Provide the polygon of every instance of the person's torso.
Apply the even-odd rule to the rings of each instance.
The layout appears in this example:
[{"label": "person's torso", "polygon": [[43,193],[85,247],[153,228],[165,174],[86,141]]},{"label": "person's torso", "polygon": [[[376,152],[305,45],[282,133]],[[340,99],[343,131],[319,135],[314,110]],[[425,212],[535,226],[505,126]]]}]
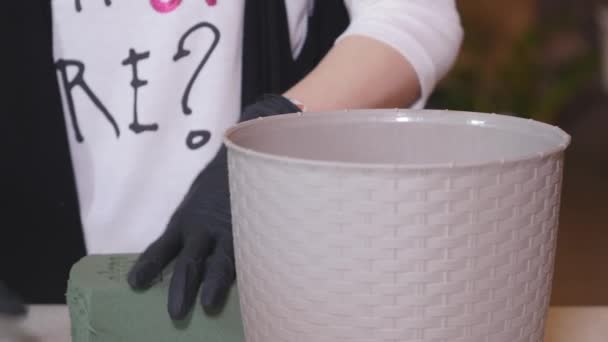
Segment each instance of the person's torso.
[{"label": "person's torso", "polygon": [[[224,130],[237,121],[240,109],[243,20],[244,1],[185,0],[181,1],[141,0],[120,1],[102,0],[52,0],[54,55],[61,90],[86,242],[89,253],[139,252],[161,233],[197,173],[204,168],[220,147]],[[306,14],[310,11],[311,0],[287,1],[293,50],[297,53],[305,37]]]}]

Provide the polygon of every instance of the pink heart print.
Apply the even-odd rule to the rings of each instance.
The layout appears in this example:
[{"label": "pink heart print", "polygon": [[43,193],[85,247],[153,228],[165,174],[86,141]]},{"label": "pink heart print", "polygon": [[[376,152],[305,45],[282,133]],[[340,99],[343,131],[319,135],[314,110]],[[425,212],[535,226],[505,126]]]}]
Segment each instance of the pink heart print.
[{"label": "pink heart print", "polygon": [[[166,13],[170,12],[174,10],[181,4],[182,0],[171,0],[167,1],[159,0],[150,0],[152,7],[158,12],[162,13]],[[217,0],[206,0],[206,3],[210,6],[214,6],[217,4]]]}]

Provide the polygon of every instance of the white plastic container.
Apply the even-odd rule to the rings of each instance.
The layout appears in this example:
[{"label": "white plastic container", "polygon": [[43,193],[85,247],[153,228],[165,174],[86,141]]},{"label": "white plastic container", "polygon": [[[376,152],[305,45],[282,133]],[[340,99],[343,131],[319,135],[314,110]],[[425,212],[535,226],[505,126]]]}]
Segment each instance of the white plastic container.
[{"label": "white plastic container", "polygon": [[248,342],[381,342],[398,341],[493,342],[542,341],[551,288],[561,189],[563,156],[571,138],[558,128],[530,120],[491,114],[425,110],[365,110],[357,111],[281,115],[242,123],[228,130],[225,141],[229,150],[229,164],[238,284],[246,337]]}]

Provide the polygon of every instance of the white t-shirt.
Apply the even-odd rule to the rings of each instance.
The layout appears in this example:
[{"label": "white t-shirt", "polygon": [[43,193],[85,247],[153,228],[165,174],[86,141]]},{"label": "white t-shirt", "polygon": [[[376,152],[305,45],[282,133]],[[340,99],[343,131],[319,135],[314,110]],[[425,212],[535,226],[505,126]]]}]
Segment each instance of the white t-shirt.
[{"label": "white t-shirt", "polygon": [[[222,142],[222,133],[239,119],[244,0],[52,0],[54,45],[54,54],[63,103],[87,249],[89,253],[109,253],[140,252],[162,233],[172,213],[187,191],[194,178],[214,156]],[[454,0],[345,0],[351,16],[351,24],[343,36],[358,34],[378,39],[397,49],[414,67],[422,84],[423,96],[414,106],[422,107],[436,83],[447,71],[455,59],[462,37],[462,31]],[[294,56],[298,55],[306,38],[307,20],[313,9],[314,0],[286,0],[291,43]]]}]

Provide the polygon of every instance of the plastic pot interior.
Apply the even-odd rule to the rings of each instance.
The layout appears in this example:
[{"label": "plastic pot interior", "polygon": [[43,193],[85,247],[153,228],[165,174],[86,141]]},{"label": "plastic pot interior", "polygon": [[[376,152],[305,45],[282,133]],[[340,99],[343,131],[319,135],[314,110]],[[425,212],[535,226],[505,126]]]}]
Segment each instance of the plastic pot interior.
[{"label": "plastic pot interior", "polygon": [[230,149],[266,158],[313,164],[327,164],[357,167],[393,167],[413,168],[469,166],[523,160],[559,152],[566,149],[571,137],[559,128],[532,120],[503,115],[480,113],[438,110],[354,110],[350,111],[318,113],[298,113],[274,116],[241,123],[228,130],[225,136],[225,142]]}]

